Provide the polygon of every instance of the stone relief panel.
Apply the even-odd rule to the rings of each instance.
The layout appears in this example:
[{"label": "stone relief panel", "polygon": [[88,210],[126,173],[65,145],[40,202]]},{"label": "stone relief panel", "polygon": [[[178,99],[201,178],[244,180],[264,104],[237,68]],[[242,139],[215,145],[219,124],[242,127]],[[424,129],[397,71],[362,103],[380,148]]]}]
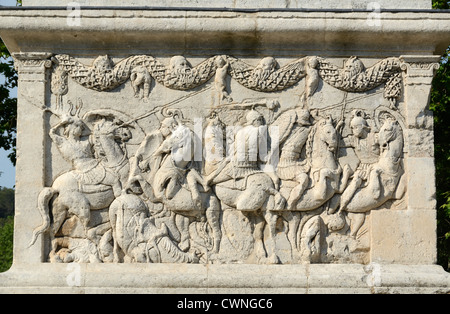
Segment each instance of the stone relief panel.
[{"label": "stone relief panel", "polygon": [[49,243],[48,261],[52,262],[131,263],[367,263],[370,250],[370,214],[374,209],[400,209],[405,189],[405,124],[402,103],[403,83],[401,63],[398,58],[363,61],[354,56],[346,60],[330,60],[312,55],[293,61],[268,57],[258,60],[241,60],[232,56],[220,55],[190,63],[183,55],[161,60],[148,55],[134,56],[115,62],[108,56],[100,56],[89,66],[69,55],[53,55],[51,77],[51,101],[43,110],[49,126],[48,144],[52,157],[47,163],[51,177],[37,199],[37,209],[41,213],[43,224],[35,229],[30,245],[34,245],[41,234]]}]

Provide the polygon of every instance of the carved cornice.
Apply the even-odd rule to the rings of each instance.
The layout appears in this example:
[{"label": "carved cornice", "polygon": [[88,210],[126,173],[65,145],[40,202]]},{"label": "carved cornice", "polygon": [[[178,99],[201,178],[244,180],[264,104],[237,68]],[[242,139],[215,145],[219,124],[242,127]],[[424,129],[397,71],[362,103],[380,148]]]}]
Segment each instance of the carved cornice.
[{"label": "carved cornice", "polygon": [[[118,47],[132,47],[138,43],[142,46],[140,51],[147,51],[155,47],[167,42],[185,49],[216,49],[220,47],[227,49],[246,49],[250,47],[269,48],[275,44],[277,48],[286,51],[303,47],[308,49],[333,51],[332,55],[339,54],[343,46],[348,51],[365,51],[369,53],[382,51],[404,53],[408,51],[444,52],[449,43],[450,13],[435,10],[431,12],[379,12],[383,27],[374,27],[368,22],[368,12],[263,12],[246,13],[238,12],[210,12],[158,10],[105,10],[83,9],[81,25],[73,28],[68,22],[68,13],[65,6],[57,10],[0,10],[0,35],[12,53],[27,49],[31,41],[39,49],[50,47],[81,50],[110,51]],[[115,22],[104,24],[105,20]],[[229,40],[231,33],[234,40]],[[398,39],[402,38],[401,46]]]}]

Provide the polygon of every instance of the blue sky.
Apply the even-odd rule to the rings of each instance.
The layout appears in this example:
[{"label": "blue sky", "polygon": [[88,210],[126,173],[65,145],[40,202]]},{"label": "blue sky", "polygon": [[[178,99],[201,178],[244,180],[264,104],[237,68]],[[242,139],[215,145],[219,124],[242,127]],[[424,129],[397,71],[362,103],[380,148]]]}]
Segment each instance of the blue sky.
[{"label": "blue sky", "polygon": [[[15,168],[12,164],[8,157],[7,157],[10,152],[3,149],[0,149],[0,186],[5,187],[11,188],[14,187],[15,183]],[[13,89],[15,90],[11,90],[11,96],[13,97],[17,97],[17,89]],[[0,84],[4,82],[4,78],[0,76]],[[5,0],[0,0],[0,1],[4,1]]]},{"label": "blue sky", "polygon": [[0,0],[0,5],[5,6],[15,6],[16,4],[16,0]]},{"label": "blue sky", "polygon": [[1,173],[0,180],[0,186],[4,187],[13,188],[15,184],[15,168],[7,157],[9,153],[2,149],[0,149],[0,169]]}]

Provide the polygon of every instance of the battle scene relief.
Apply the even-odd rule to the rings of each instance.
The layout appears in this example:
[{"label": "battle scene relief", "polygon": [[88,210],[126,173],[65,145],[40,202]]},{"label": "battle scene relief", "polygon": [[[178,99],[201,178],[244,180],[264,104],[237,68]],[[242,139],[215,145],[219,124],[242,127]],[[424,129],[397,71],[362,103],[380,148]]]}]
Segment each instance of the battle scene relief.
[{"label": "battle scene relief", "polygon": [[406,153],[402,71],[400,59],[393,57],[380,60],[362,59],[352,56],[345,59],[326,59],[315,55],[293,60],[271,57],[243,60],[226,54],[191,61],[183,56],[164,58],[142,55],[117,60],[105,55],[87,62],[68,55],[53,55],[49,103],[42,110],[48,126],[47,153],[47,183],[36,201],[36,210],[42,215],[42,226],[36,226],[30,245],[35,245],[40,235],[45,237],[49,263],[219,263],[278,264],[321,263],[368,263],[370,251],[370,217],[374,210],[403,210],[403,198],[406,193],[404,159]]}]

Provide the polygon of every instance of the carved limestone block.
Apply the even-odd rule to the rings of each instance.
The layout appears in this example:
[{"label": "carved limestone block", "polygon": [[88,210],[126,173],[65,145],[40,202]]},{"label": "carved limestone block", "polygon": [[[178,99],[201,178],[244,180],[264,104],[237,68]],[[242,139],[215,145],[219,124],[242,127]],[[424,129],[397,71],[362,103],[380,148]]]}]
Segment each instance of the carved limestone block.
[{"label": "carved limestone block", "polygon": [[68,4],[67,8],[54,0],[23,0],[23,8],[1,7],[0,12],[0,36],[13,57],[18,74],[18,101],[17,168],[14,264],[10,271],[0,274],[0,292],[45,292],[216,293],[431,292],[449,292],[450,278],[436,264],[436,199],[432,115],[428,107],[431,84],[438,63],[449,42],[449,12],[432,10],[430,0],[368,1],[253,1],[192,1],[185,7],[185,1],[116,1],[85,0]]},{"label": "carved limestone block", "polygon": [[[52,102],[43,110],[50,122],[47,143],[68,165],[52,178],[52,184],[43,188],[36,202],[44,223],[34,230],[31,245],[43,234],[50,242],[48,257],[51,262],[134,263],[336,263],[344,261],[363,263],[369,259],[370,213],[402,200],[407,192],[405,181],[405,147],[414,147],[420,142],[408,133],[403,113],[401,63],[399,58],[372,60],[369,68],[357,57],[344,58],[342,68],[322,57],[314,56],[288,61],[283,66],[273,57],[266,57],[254,63],[225,55],[210,57],[194,66],[183,56],[172,56],[166,63],[152,56],[132,56],[117,62],[109,56],[99,56],[88,66],[69,55],[55,55],[51,76]],[[124,93],[131,109],[126,114],[105,102],[89,103],[79,98],[74,106],[72,94],[86,89],[111,101],[112,93]],[[209,106],[205,92],[210,84],[218,94],[219,102]],[[164,103],[158,95],[168,89],[183,92]],[[243,98],[244,90],[251,90],[253,97]],[[343,101],[331,103],[339,94]]]}]

